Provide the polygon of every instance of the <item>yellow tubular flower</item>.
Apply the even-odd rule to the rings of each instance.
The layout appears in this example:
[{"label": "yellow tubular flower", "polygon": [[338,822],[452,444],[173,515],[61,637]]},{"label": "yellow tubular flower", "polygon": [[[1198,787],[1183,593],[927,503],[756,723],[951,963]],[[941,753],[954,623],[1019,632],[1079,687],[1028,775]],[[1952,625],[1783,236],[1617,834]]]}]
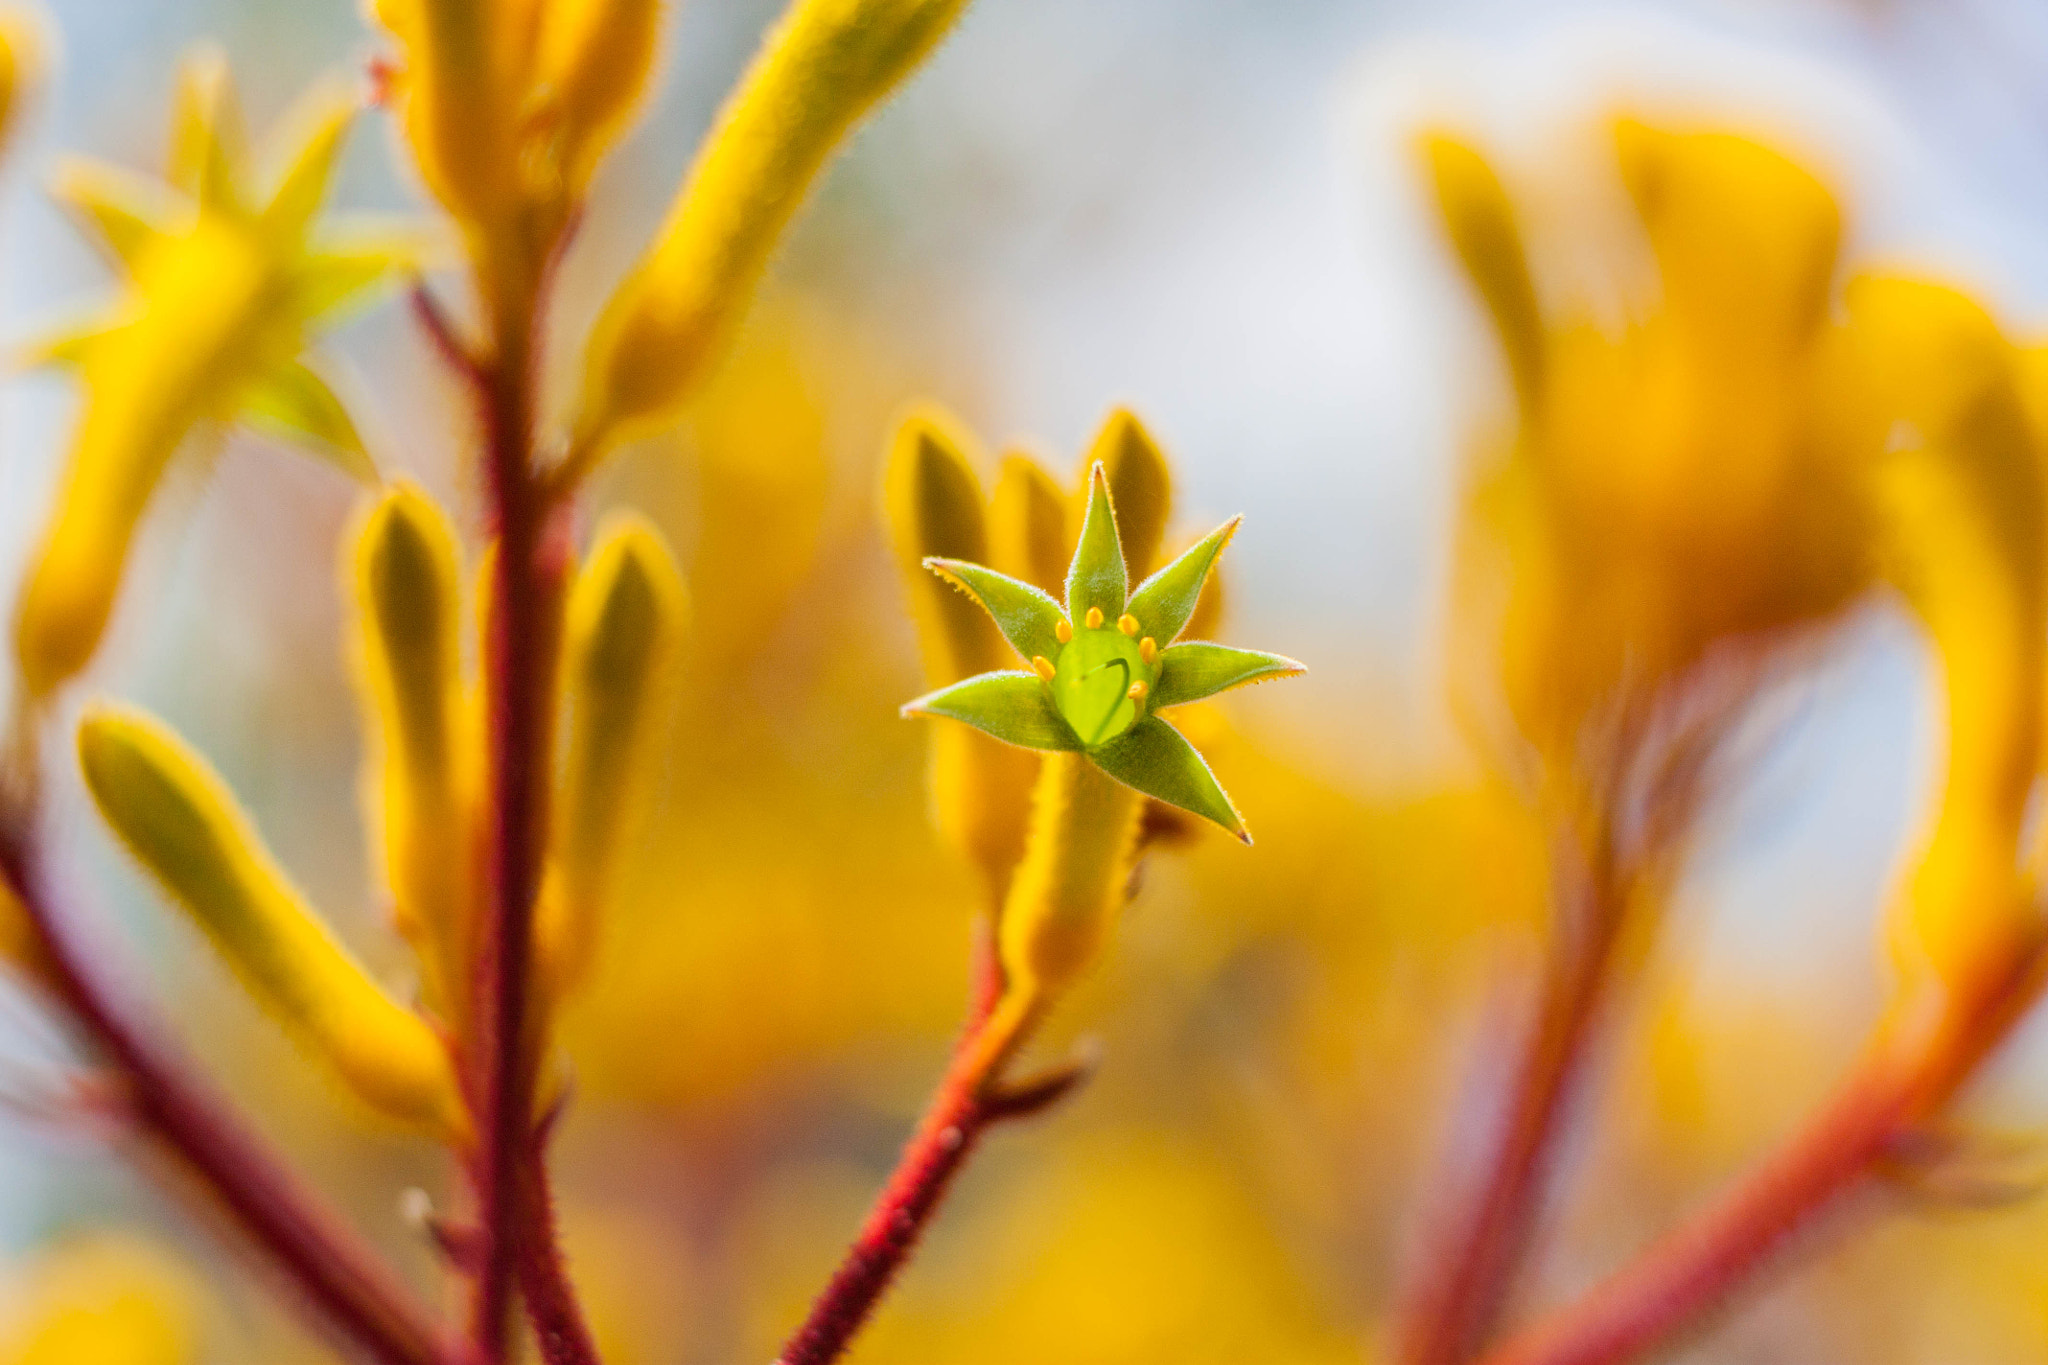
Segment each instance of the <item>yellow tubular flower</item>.
[{"label": "yellow tubular flower", "polygon": [[16,647],[29,694],[45,696],[89,661],[109,619],[136,528],[171,458],[195,427],[248,415],[305,440],[358,477],[372,471],[345,412],[313,371],[299,361],[312,325],[384,275],[398,258],[391,249],[325,249],[311,238],[311,226],[354,112],[350,102],[319,91],[300,122],[305,130],[267,202],[248,202],[238,122],[224,69],[198,60],[185,67],[174,130],[171,180],[183,194],[139,192],[128,177],[74,170],[64,188],[128,279],[112,323],[50,347],[51,354],[77,366],[86,396],[52,515],[17,608]]},{"label": "yellow tubular flower", "polygon": [[536,59],[536,85],[544,107],[539,116],[553,142],[555,163],[569,193],[580,194],[597,163],[624,130],[642,100],[654,62],[661,11],[659,0],[555,0],[543,7]]},{"label": "yellow tubular flower", "polygon": [[1420,144],[1439,213],[1450,244],[1493,320],[1515,387],[1525,406],[1533,405],[1541,391],[1544,366],[1543,318],[1513,206],[1496,172],[1478,151],[1445,132],[1425,134]]},{"label": "yellow tubular flower", "polygon": [[1101,461],[1107,473],[1125,560],[1134,584],[1157,568],[1172,507],[1172,480],[1165,456],[1138,418],[1129,409],[1117,408],[1103,424],[1082,463],[1077,506],[1085,506],[1088,470]]},{"label": "yellow tubular flower", "polygon": [[2040,453],[2016,380],[2016,355],[1982,307],[1953,289],[1903,278],[1867,278],[1850,288],[1851,317],[1872,360],[1871,386],[1916,440],[1887,460],[1880,483],[1890,571],[1925,626],[1937,652],[1945,683],[1948,738],[1946,773],[1921,858],[1886,924],[1890,953],[1905,985],[1961,985],[1976,971],[1994,968],[2041,931],[2027,878],[2021,870],[2021,841],[2041,748],[2048,616],[2048,522]]},{"label": "yellow tubular flower", "polygon": [[559,998],[586,978],[622,852],[645,806],[658,766],[657,732],[687,617],[687,598],[681,573],[660,534],[642,518],[622,518],[604,530],[568,594],[562,657],[561,699],[566,709],[564,749],[552,817],[552,844],[537,913],[537,957],[551,996]]},{"label": "yellow tubular flower", "polygon": [[681,408],[732,325],[814,177],[852,125],[891,90],[924,58],[963,11],[967,0],[796,0],[769,38],[709,137],[654,244],[609,301],[591,340],[572,439],[573,459],[585,464],[618,440],[659,427]]},{"label": "yellow tubular flower", "polygon": [[379,1110],[448,1142],[466,1141],[468,1125],[449,1055],[429,1025],[386,995],[344,949],[278,868],[219,777],[163,727],[138,713],[97,707],[82,722],[77,742],[85,780],[105,819],[139,860],[205,931],[249,989],[309,1051],[326,1062],[357,1095]]},{"label": "yellow tubular flower", "polygon": [[[989,553],[982,490],[948,418],[932,409],[912,415],[898,430],[888,455],[883,488],[884,516],[911,601],[929,682],[936,687],[1007,665],[1011,655],[995,625],[975,602],[926,570],[922,561],[931,556],[980,560]],[[998,903],[1023,850],[1031,789],[1037,773],[1038,757],[964,726],[939,726],[932,732],[931,785],[935,821],[946,838],[977,864]]]},{"label": "yellow tubular flower", "polygon": [[506,153],[512,109],[506,95],[505,66],[521,60],[515,44],[505,42],[507,13],[523,8],[469,0],[371,0],[371,15],[399,42],[406,59],[400,91],[406,137],[428,188],[457,219],[469,224],[496,222],[507,206],[513,168]]},{"label": "yellow tubular flower", "polygon": [[1637,713],[1723,643],[1759,656],[1790,633],[1836,618],[1869,584],[1867,467],[1882,447],[1883,425],[1863,413],[1828,306],[1842,221],[1832,196],[1814,176],[1775,150],[1726,132],[1662,132],[1625,119],[1615,129],[1618,166],[1657,268],[1660,296],[1631,307],[1625,327],[1547,315],[1538,298],[1512,204],[1480,154],[1441,134],[1423,145],[1447,237],[1492,317],[1518,393],[1521,423],[1512,436],[1487,448],[1470,484],[1461,543],[1461,592],[1493,628],[1502,695],[1519,730],[1562,769],[1576,763],[1587,724],[1619,708]]},{"label": "yellow tubular flower", "polygon": [[1099,770],[1082,754],[1059,752],[1044,754],[1033,806],[1028,856],[1016,871],[1000,920],[1000,951],[1009,989],[1018,999],[1039,1004],[1070,987],[1096,960],[1121,904],[1137,849],[1138,818],[1145,797]]},{"label": "yellow tubular flower", "polygon": [[468,727],[460,652],[459,560],[455,536],[440,510],[421,489],[402,482],[377,501],[356,538],[351,575],[360,619],[361,679],[369,724],[377,808],[369,824],[380,831],[397,927],[419,956],[427,1003],[458,1028],[466,1019],[478,875],[471,854],[476,821],[475,788],[481,764]]},{"label": "yellow tubular flower", "polygon": [[1068,498],[1054,479],[1031,457],[1015,454],[1004,457],[991,499],[988,530],[990,566],[1057,596],[1061,594],[1072,551]]}]

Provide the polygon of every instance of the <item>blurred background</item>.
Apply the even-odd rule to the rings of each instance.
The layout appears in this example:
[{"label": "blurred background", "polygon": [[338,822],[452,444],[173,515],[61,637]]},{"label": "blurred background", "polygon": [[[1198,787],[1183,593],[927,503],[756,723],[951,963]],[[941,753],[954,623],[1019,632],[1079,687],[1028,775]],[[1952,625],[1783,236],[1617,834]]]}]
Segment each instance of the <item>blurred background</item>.
[{"label": "blurred background", "polygon": [[[1979,290],[2021,337],[2048,327],[2048,13],[2002,0],[1597,5],[1396,0],[979,0],[957,36],[829,173],[721,374],[684,427],[615,464],[597,499],[647,508],[689,565],[699,618],[662,801],[593,989],[568,1021],[577,1092],[559,1150],[566,1236],[614,1362],[766,1361],[838,1256],[941,1065],[963,1002],[974,880],[926,825],[922,730],[894,710],[922,686],[903,598],[876,521],[877,460],[905,403],[938,400],[998,451],[1025,448],[1065,475],[1112,404],[1133,405],[1176,462],[1179,530],[1249,514],[1226,562],[1227,639],[1303,658],[1309,678],[1229,699],[1210,757],[1260,839],[1251,852],[1217,837],[1153,858],[1113,957],[1044,1046],[1100,1039],[1101,1072],[1072,1103],[991,1140],[856,1356],[868,1362],[1280,1364],[1370,1360],[1428,1171],[1514,1005],[1541,911],[1541,858],[1521,812],[1463,744],[1444,699],[1444,595],[1461,448],[1506,399],[1490,340],[1425,213],[1410,138],[1449,119],[1520,165],[1567,159],[1614,110],[1720,123],[1771,138],[1826,175],[1850,212],[1849,257],[1930,268]],[[1567,1154],[1570,1180],[1524,1302],[1552,1302],[1616,1262],[1792,1124],[1851,1053],[1880,996],[1873,923],[1932,763],[1927,662],[1903,621],[1876,610],[1787,695],[1685,871],[1664,939],[1627,999]],[[89,688],[156,708],[220,764],[285,862],[367,959],[404,980],[368,875],[336,544],[358,492],[328,468],[238,435],[165,500]],[[123,1324],[136,1361],[326,1359],[249,1274],[113,1148],[38,1111],[63,1052],[49,1028],[12,996],[1,1003],[0,1215],[0,1330],[66,1304]],[[105,297],[104,268],[40,189],[64,151],[155,168],[178,52],[205,38],[224,45],[259,130],[320,72],[359,69],[376,47],[348,0],[45,0],[61,55],[0,196],[1,337],[24,341]],[[1884,1218],[1796,1266],[1688,1359],[2005,1364],[2048,1354],[2048,1208],[2029,1201],[1970,1214],[1881,1201]],[[68,794],[67,851],[194,1049],[402,1265],[430,1273],[397,1192],[447,1188],[440,1164],[312,1077]],[[689,0],[670,14],[662,98],[601,179],[557,309],[564,355],[657,219],[715,108],[775,10],[769,0]],[[348,395],[377,455],[475,516],[462,400],[398,307],[379,307],[334,340]],[[9,596],[46,501],[75,396],[62,376],[31,372],[0,390],[0,591]],[[1973,1120],[2018,1134],[2048,1122],[2048,1052],[2036,1027],[1968,1100]],[[351,144],[340,204],[398,214],[420,208],[386,123],[372,116]]]}]

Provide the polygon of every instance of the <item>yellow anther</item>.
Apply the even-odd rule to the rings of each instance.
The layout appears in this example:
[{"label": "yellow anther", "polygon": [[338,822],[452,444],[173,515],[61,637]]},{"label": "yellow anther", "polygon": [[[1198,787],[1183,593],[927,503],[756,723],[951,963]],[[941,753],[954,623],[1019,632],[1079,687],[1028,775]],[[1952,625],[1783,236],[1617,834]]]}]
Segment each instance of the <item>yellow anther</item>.
[{"label": "yellow anther", "polygon": [[1126,613],[1119,617],[1117,624],[1119,631],[1128,637],[1134,638],[1138,636],[1140,629],[1139,623],[1135,617]]},{"label": "yellow anther", "polygon": [[1145,664],[1150,665],[1156,662],[1158,654],[1158,647],[1153,637],[1146,636],[1139,642],[1139,654],[1141,659]]},{"label": "yellow anther", "polygon": [[1126,695],[1132,701],[1142,701],[1146,695],[1148,690],[1147,685],[1142,679],[1131,684]]},{"label": "yellow anther", "polygon": [[1051,661],[1044,656],[1040,655],[1032,657],[1032,666],[1034,670],[1043,680],[1048,682],[1052,681],[1055,675],[1055,667]]},{"label": "yellow anther", "polygon": [[1100,607],[1089,607],[1085,617],[1085,625],[1091,629],[1098,629],[1103,625],[1104,615]]},{"label": "yellow anther", "polygon": [[1055,628],[1056,637],[1060,643],[1065,644],[1071,642],[1073,635],[1072,624],[1063,618],[1057,621]]}]

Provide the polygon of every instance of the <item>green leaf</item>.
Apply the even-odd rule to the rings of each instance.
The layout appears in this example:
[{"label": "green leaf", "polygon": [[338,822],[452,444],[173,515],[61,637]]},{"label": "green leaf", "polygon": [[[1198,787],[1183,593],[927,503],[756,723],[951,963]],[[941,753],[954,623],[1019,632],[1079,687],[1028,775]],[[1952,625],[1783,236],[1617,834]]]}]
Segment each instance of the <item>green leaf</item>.
[{"label": "green leaf", "polygon": [[76,159],[64,163],[51,187],[52,196],[72,212],[113,262],[132,275],[145,250],[172,230],[180,215],[176,201],[157,183],[116,168],[88,160]]},{"label": "green leaf", "polygon": [[1129,583],[1104,466],[1098,462],[1091,470],[1088,508],[1065,584],[1069,617],[1076,624],[1082,622],[1089,608],[1097,608],[1112,622],[1123,612]]},{"label": "green leaf", "polygon": [[1170,516],[1172,497],[1171,474],[1162,452],[1137,417],[1127,409],[1119,408],[1105,421],[1092,446],[1089,465],[1100,462],[1105,468],[1127,571],[1144,575],[1158,560]]},{"label": "green leaf", "polygon": [[344,405],[325,381],[303,363],[293,362],[263,376],[246,391],[240,416],[252,426],[306,447],[358,481],[372,486],[379,482],[379,473]]},{"label": "green leaf", "polygon": [[925,558],[924,565],[974,598],[986,610],[1015,649],[1028,660],[1036,656],[1057,659],[1061,646],[1056,630],[1063,619],[1058,603],[1036,587],[983,566],[958,559]]},{"label": "green leaf", "polygon": [[1155,709],[1197,701],[1248,684],[1305,673],[1305,667],[1294,660],[1275,654],[1234,648],[1206,642],[1186,642],[1167,647],[1159,658],[1160,677],[1150,705]]},{"label": "green leaf", "polygon": [[981,674],[918,698],[902,707],[904,716],[934,716],[960,720],[1012,745],[1039,750],[1075,751],[1082,746],[1053,707],[1037,674],[1013,670]]},{"label": "green leaf", "polygon": [[1179,635],[1194,612],[1204,584],[1218,556],[1236,532],[1243,518],[1232,518],[1140,584],[1130,601],[1128,611],[1138,620],[1142,634],[1168,645]]},{"label": "green leaf", "polygon": [[1112,777],[1150,797],[1213,821],[1249,846],[1251,839],[1240,817],[1198,752],[1176,729],[1158,717],[1152,715],[1118,737],[1089,752],[1088,758]]}]

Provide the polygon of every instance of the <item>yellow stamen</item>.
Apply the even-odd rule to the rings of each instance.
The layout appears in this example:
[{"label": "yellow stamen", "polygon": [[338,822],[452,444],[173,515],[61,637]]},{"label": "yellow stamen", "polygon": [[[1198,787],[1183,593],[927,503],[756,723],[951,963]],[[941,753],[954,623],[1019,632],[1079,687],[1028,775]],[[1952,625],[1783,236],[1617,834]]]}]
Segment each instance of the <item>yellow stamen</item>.
[{"label": "yellow stamen", "polygon": [[1104,615],[1100,607],[1089,607],[1085,617],[1085,625],[1091,629],[1098,629],[1103,625]]},{"label": "yellow stamen", "polygon": [[1148,665],[1155,663],[1158,655],[1158,647],[1154,638],[1148,636],[1141,639],[1139,646],[1139,652],[1141,660]]},{"label": "yellow stamen", "polygon": [[1056,622],[1055,631],[1056,637],[1060,643],[1065,644],[1071,642],[1073,635],[1073,630],[1069,621],[1061,619]]},{"label": "yellow stamen", "polygon": [[1032,667],[1041,679],[1048,682],[1052,681],[1055,675],[1055,667],[1052,662],[1042,655],[1032,657]]},{"label": "yellow stamen", "polygon": [[1119,631],[1128,637],[1134,638],[1138,636],[1140,628],[1139,623],[1135,617],[1126,613],[1119,617],[1117,624]]},{"label": "yellow stamen", "polygon": [[1142,701],[1146,695],[1148,690],[1147,685],[1142,679],[1131,684],[1126,695],[1132,701]]}]

